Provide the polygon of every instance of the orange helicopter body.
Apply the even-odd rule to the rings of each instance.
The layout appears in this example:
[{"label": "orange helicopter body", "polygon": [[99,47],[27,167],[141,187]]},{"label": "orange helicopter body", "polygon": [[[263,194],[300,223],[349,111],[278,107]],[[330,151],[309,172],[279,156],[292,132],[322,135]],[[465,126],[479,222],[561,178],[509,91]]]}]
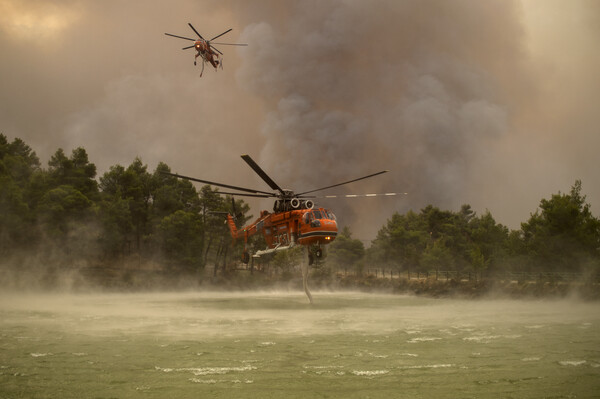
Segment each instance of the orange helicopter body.
[{"label": "orange helicopter body", "polygon": [[197,52],[194,59],[196,59],[200,56],[204,62],[209,62],[216,70],[219,64],[219,55],[211,49],[208,43],[204,40],[199,40],[195,42],[194,47]]},{"label": "orange helicopter body", "polygon": [[246,245],[248,238],[257,233],[263,234],[267,244],[268,249],[260,252],[265,253],[277,250],[290,248],[296,245],[310,246],[315,245],[319,246],[331,243],[335,240],[338,232],[337,221],[333,213],[323,208],[316,209],[302,209],[273,213],[262,211],[260,216],[257,220],[241,229],[237,229],[232,215],[227,215],[227,220],[233,240],[243,239]]},{"label": "orange helicopter body", "polygon": [[[195,32],[199,39],[196,39],[165,33],[165,35],[194,42],[194,44],[183,48],[183,50],[194,48],[196,52],[194,59],[194,65],[196,65],[196,61],[198,57],[202,57],[202,70],[200,76],[202,76],[204,69],[204,63],[210,63],[216,70],[218,66],[222,66],[222,59],[219,59],[219,55],[224,54],[211,44],[211,41],[231,31],[233,29],[230,29],[216,36],[209,40],[204,39],[192,25],[188,23],[191,29]],[[239,43],[213,43],[220,45],[247,46],[247,44]]]}]

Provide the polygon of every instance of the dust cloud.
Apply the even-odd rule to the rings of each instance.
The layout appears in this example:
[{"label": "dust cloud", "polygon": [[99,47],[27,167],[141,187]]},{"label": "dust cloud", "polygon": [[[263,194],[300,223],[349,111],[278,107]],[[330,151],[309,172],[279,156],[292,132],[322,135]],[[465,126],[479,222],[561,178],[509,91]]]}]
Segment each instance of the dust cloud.
[{"label": "dust cloud", "polygon": [[572,300],[529,301],[507,300],[447,300],[443,301],[400,295],[368,294],[357,292],[315,292],[315,305],[309,305],[302,293],[277,291],[239,293],[203,292],[112,294],[62,294],[2,293],[0,311],[11,316],[7,320],[20,315],[32,314],[37,316],[31,322],[40,323],[47,327],[58,326],[72,333],[100,334],[115,333],[139,334],[150,333],[154,335],[174,337],[244,337],[251,331],[253,335],[297,336],[346,333],[359,334],[385,334],[432,328],[436,326],[459,327],[494,324],[504,326],[533,323],[581,323],[596,314],[597,304]]}]

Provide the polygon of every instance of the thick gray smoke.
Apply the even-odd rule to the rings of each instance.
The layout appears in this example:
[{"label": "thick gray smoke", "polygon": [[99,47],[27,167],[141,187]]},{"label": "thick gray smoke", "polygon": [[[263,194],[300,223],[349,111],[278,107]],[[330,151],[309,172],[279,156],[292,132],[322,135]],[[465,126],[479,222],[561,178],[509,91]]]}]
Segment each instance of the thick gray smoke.
[{"label": "thick gray smoke", "polygon": [[[241,39],[253,45],[243,50],[243,61],[237,75],[239,84],[261,97],[270,111],[262,127],[265,143],[260,161],[279,178],[285,179],[298,190],[320,187],[390,168],[391,174],[345,188],[347,193],[409,191],[409,196],[395,201],[398,209],[419,208],[430,202],[441,207],[455,208],[469,201],[482,164],[492,155],[489,149],[509,134],[514,110],[508,104],[515,104],[530,83],[521,63],[523,57],[517,6],[510,2],[385,1],[375,3],[359,1],[310,1],[289,3],[287,7],[263,5],[253,15],[263,15],[263,21],[248,24]],[[335,207],[342,210],[347,224],[353,224],[361,212],[383,208],[379,200],[353,200],[352,208],[362,210],[353,214],[336,203]],[[373,212],[365,213],[372,219]]]},{"label": "thick gray smoke", "polygon": [[[488,208],[498,221],[517,229],[544,197],[568,189],[579,178],[596,215],[600,201],[597,161],[600,90],[599,2],[594,0],[379,0],[375,2],[359,0],[298,1],[284,0],[162,1],[0,0],[0,46],[4,52],[0,70],[0,130],[10,138],[21,137],[38,153],[44,164],[59,146],[66,152],[83,145],[101,174],[114,164],[128,165],[139,155],[151,170],[162,160],[180,173],[236,185],[267,188],[238,157],[247,152],[281,185],[302,192],[389,168],[390,173],[326,193],[409,192],[408,197],[318,202],[333,209],[359,238],[370,239],[394,211],[418,210],[429,204],[452,210],[467,202],[480,214]],[[188,21],[209,38],[233,27],[222,41],[249,43],[248,47],[222,47],[225,68],[216,72],[209,67],[201,79],[199,66],[193,67],[193,52],[180,50],[185,41],[165,36],[164,32],[193,37]],[[271,209],[271,202],[250,203],[256,216],[259,208]]]}]

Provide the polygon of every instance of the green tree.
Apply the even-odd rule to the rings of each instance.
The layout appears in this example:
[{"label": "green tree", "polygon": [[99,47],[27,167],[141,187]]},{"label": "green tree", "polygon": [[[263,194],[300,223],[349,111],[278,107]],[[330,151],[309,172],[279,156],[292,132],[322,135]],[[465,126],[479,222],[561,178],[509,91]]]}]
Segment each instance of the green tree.
[{"label": "green tree", "polygon": [[224,200],[218,192],[218,189],[213,189],[210,185],[205,185],[200,190],[199,196],[202,209],[203,234],[202,238],[204,255],[202,261],[202,267],[206,266],[210,254],[213,253],[213,260],[217,263],[217,257],[223,252],[225,245],[229,245],[232,239],[228,235],[228,231],[227,226],[224,222],[225,215],[229,210]]},{"label": "green tree", "polygon": [[202,266],[202,236],[203,226],[201,216],[197,213],[178,210],[176,212],[163,218],[159,227],[162,244],[162,249],[169,265],[174,268],[186,268],[194,270]]},{"label": "green tree", "polygon": [[95,179],[96,173],[96,166],[89,162],[87,152],[81,146],[72,151],[71,155],[68,159],[60,147],[50,159],[48,163],[48,182],[51,188],[67,185],[71,186],[83,194],[89,199],[94,200],[98,199],[98,185]]},{"label": "green tree", "polygon": [[[451,211],[443,211],[430,205],[425,208],[421,211],[423,219],[425,219],[430,238],[427,247],[431,251],[430,255],[443,255],[440,259],[444,268],[448,268],[460,270],[469,264],[468,254],[469,250],[468,246],[469,224],[475,216],[469,205],[463,205],[458,214]],[[429,258],[428,266],[432,266]]]},{"label": "green tree", "polygon": [[[98,197],[98,185],[95,179],[96,173],[96,166],[89,162],[87,154],[83,148],[79,147],[74,150],[68,159],[62,149],[58,149],[48,162],[48,171],[44,174],[36,175],[31,186],[33,202],[36,207],[38,221],[41,226],[45,239],[50,240],[44,242],[44,249],[58,253],[69,254],[72,261],[79,253],[83,259],[91,255],[85,253],[85,249],[90,249],[96,245],[97,235],[94,229],[96,220],[96,213],[94,202]],[[55,247],[49,249],[48,244]]]},{"label": "green tree", "polygon": [[32,235],[33,224],[31,218],[31,213],[29,208],[23,197],[23,190],[8,176],[4,175],[0,175],[0,254],[6,255],[17,248],[22,248],[26,247]]},{"label": "green tree", "polygon": [[94,255],[96,235],[93,225],[95,220],[95,210],[92,202],[78,190],[69,185],[63,185],[48,191],[42,198],[38,210],[39,220],[45,239],[43,248],[47,253],[56,256],[52,260],[69,263],[87,258]]},{"label": "green tree", "polygon": [[23,188],[26,186],[31,175],[40,168],[40,164],[39,159],[33,150],[19,138],[15,138],[10,144],[5,135],[0,134],[0,175],[10,176],[17,184]]},{"label": "green tree", "polygon": [[592,215],[589,204],[585,201],[586,197],[581,194],[582,186],[581,181],[577,179],[569,194],[556,193],[548,200],[542,199],[538,210],[532,214],[527,222],[521,224],[523,244],[523,248],[532,265],[538,268],[560,270],[580,270],[584,264],[592,264],[597,267],[600,260],[599,246],[600,242],[600,220]]},{"label": "green tree", "polygon": [[406,270],[423,270],[443,268],[462,270],[467,267],[481,267],[500,262],[506,254],[506,244],[508,237],[508,230],[504,226],[497,224],[489,211],[479,218],[467,203],[458,212],[444,211],[431,205],[424,207],[418,215],[411,210],[404,215],[396,213],[379,232],[368,251],[369,261],[374,262],[392,264]]},{"label": "green tree", "polygon": [[483,270],[490,266],[494,268],[500,268],[502,263],[506,260],[507,253],[507,245],[509,238],[509,229],[502,225],[497,223],[489,211],[487,211],[481,216],[471,218],[468,225],[468,229],[470,238],[469,253],[469,257],[471,265],[475,270]]},{"label": "green tree", "polygon": [[128,223],[133,226],[131,237],[124,237],[126,241],[132,242],[137,253],[141,253],[142,249],[143,239],[151,233],[151,224],[149,223],[151,212],[150,206],[152,201],[151,196],[152,181],[151,176],[147,171],[147,166],[143,164],[140,158],[136,158],[127,169],[120,165],[112,166],[100,179],[100,189],[105,200],[115,200],[118,198],[127,201],[129,212],[129,219]]},{"label": "green tree", "polygon": [[241,199],[235,200],[235,206],[233,206],[232,197],[228,195],[224,198],[215,187],[215,190],[208,185],[204,185],[200,190],[200,201],[202,212],[202,219],[205,227],[203,236],[204,248],[204,256],[203,265],[206,265],[211,254],[215,263],[222,260],[224,265],[229,255],[241,258],[241,253],[243,250],[243,243],[241,239],[234,243],[229,229],[225,222],[226,214],[234,215],[236,226],[241,229],[252,216],[247,214],[251,208]]},{"label": "green tree", "polygon": [[103,255],[105,260],[110,261],[131,253],[131,240],[134,228],[129,207],[129,201],[117,194],[111,197],[105,197],[100,203],[100,221],[101,231],[99,235],[99,241]]},{"label": "green tree", "polygon": [[31,175],[40,172],[40,164],[35,152],[20,139],[15,138],[10,144],[5,135],[0,134],[0,253],[5,255],[18,249],[24,249],[30,247],[37,240],[37,231],[34,224],[35,218],[29,199]]},{"label": "green tree", "polygon": [[419,267],[422,253],[425,249],[430,239],[430,235],[423,216],[410,211],[405,216],[395,212],[383,228],[378,233],[376,238],[367,252],[369,260],[372,262],[393,265],[397,267],[409,270],[414,269]]},{"label": "green tree", "polygon": [[177,211],[182,210],[199,214],[202,210],[202,204],[197,191],[191,182],[187,180],[179,179],[173,176],[166,174],[172,172],[167,164],[160,162],[151,177],[152,217],[160,222],[163,218],[172,214]]},{"label": "green tree", "polygon": [[479,246],[473,246],[470,252],[470,256],[471,264],[475,272],[479,272],[484,270],[489,266],[490,260],[485,258]]},{"label": "green tree", "polygon": [[363,242],[357,239],[353,239],[350,229],[346,226],[342,230],[337,236],[334,242],[329,245],[328,254],[328,261],[339,268],[354,268],[358,266],[365,256],[365,248]]},{"label": "green tree", "polygon": [[425,269],[446,269],[444,270],[454,269],[455,257],[447,246],[444,238],[439,238],[436,240],[432,240],[423,252],[421,262]]}]

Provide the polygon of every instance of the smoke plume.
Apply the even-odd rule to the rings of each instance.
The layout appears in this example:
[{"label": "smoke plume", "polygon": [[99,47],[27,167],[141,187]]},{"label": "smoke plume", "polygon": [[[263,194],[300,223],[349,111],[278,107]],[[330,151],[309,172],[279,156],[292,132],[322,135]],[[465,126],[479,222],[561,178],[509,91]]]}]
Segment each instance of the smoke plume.
[{"label": "smoke plume", "polygon": [[[488,208],[498,221],[516,229],[534,211],[541,198],[567,189],[579,178],[596,215],[600,199],[595,150],[600,147],[598,103],[600,99],[600,62],[598,2],[591,0],[560,1],[502,0],[479,1],[411,0],[254,1],[162,2],[97,2],[86,0],[55,2],[0,0],[0,42],[5,56],[0,67],[0,129],[6,136],[23,138],[45,162],[57,148],[85,147],[100,174],[116,163],[127,165],[138,155],[152,169],[161,160],[180,173],[236,185],[267,188],[238,157],[250,153],[279,185],[301,192],[388,169],[390,173],[326,192],[330,194],[382,192],[408,192],[408,196],[337,201],[319,200],[319,204],[332,208],[359,238],[370,239],[394,211],[418,210],[429,204],[454,211],[467,202],[480,214]],[[248,43],[248,47],[217,46],[224,52],[224,69],[216,72],[209,67],[199,79],[199,67],[193,67],[193,50],[180,50],[187,42],[163,35],[164,32],[193,37],[187,21],[209,38],[233,27],[233,31],[217,40]],[[254,208],[271,209],[271,203],[252,204]]]},{"label": "smoke plume", "polygon": [[[249,23],[242,36],[243,41],[253,44],[242,52],[243,62],[237,74],[239,84],[260,96],[269,111],[262,126],[265,145],[260,155],[265,168],[274,171],[299,190],[320,187],[388,168],[391,174],[346,188],[351,192],[370,189],[375,192],[406,191],[410,194],[396,203],[401,209],[418,208],[427,203],[454,208],[471,199],[482,163],[494,162],[492,148],[510,134],[515,111],[510,105],[521,101],[532,81],[523,65],[523,46],[517,6],[509,2],[382,1],[375,4],[358,1],[310,2],[290,3],[284,8],[266,4],[254,13],[264,16],[262,21]],[[381,206],[370,202],[355,200],[353,207],[374,211]],[[346,214],[353,220],[360,212]]]}]

